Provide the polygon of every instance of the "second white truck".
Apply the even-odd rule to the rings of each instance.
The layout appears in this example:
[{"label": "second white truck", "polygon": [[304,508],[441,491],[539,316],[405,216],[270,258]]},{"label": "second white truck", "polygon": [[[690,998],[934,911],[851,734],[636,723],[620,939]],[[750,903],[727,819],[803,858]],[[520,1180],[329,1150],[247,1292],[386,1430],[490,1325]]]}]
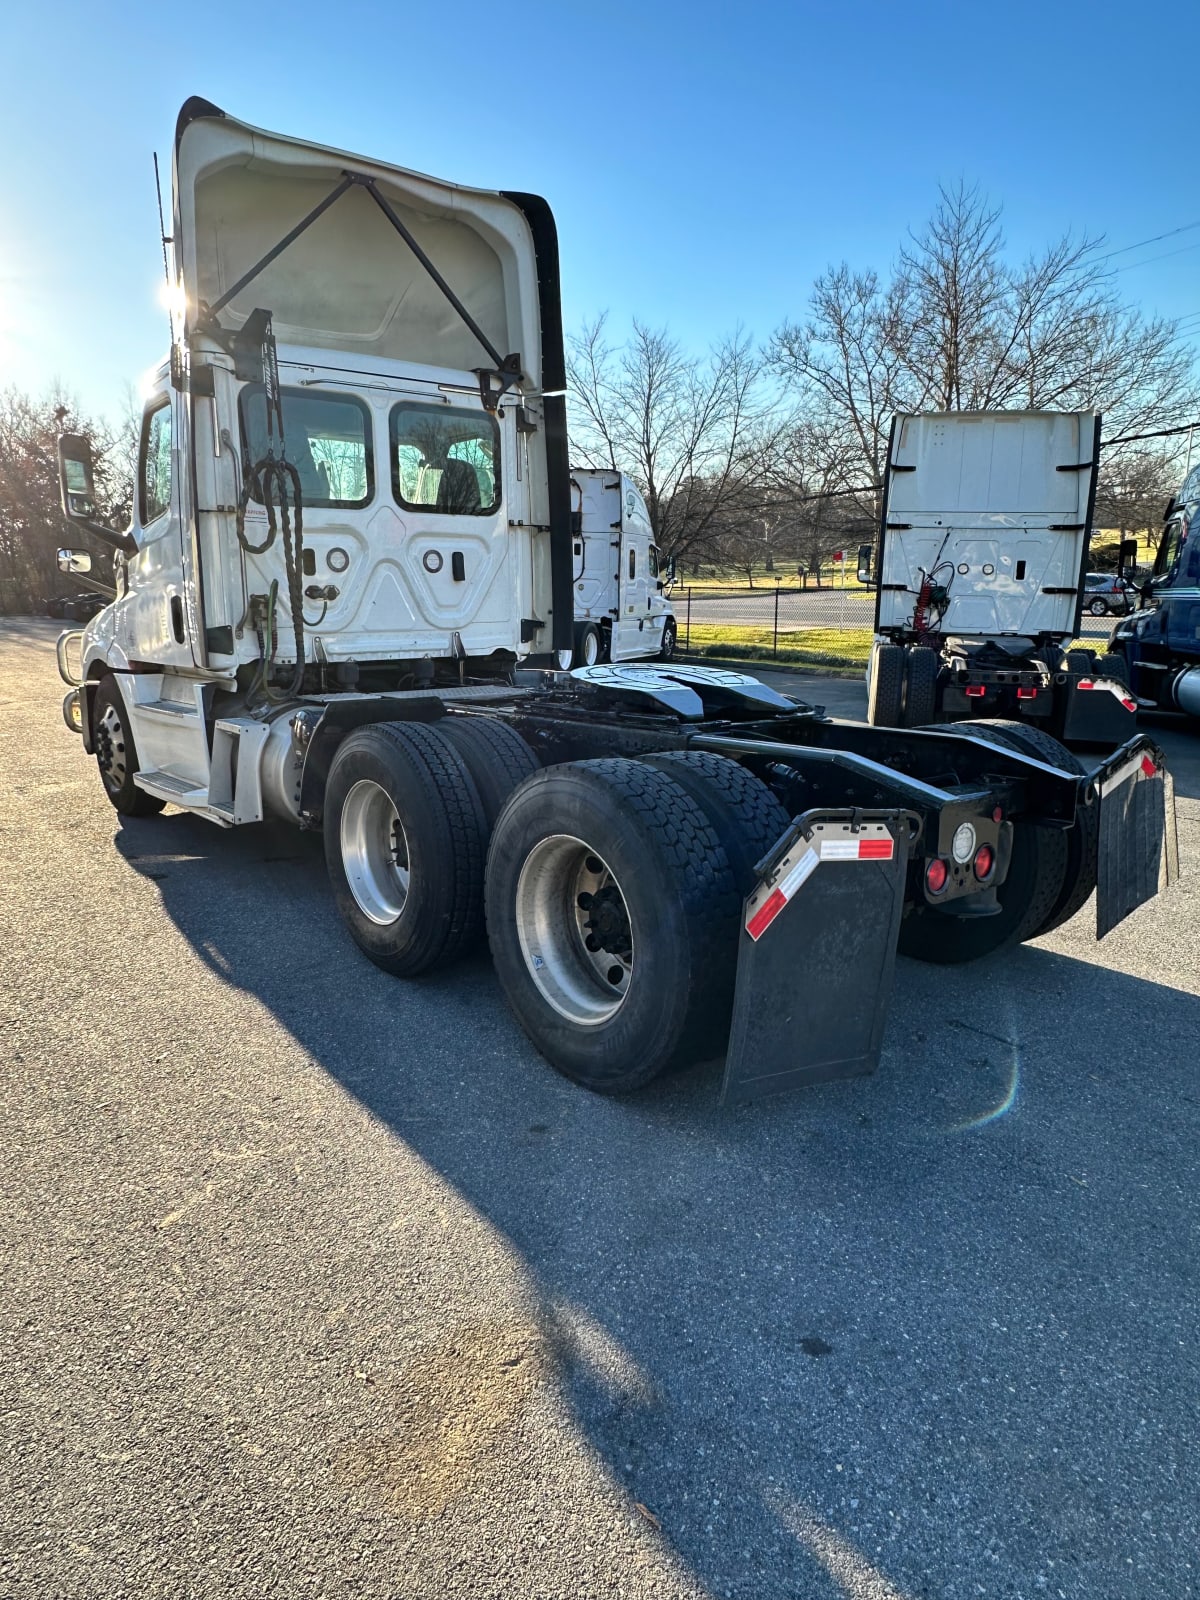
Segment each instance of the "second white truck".
[{"label": "second white truck", "polygon": [[[1100,444],[1100,417],[1093,412],[993,412],[898,415],[892,424],[875,574],[875,640],[869,671],[869,719],[875,726],[917,726],[982,718],[1012,719],[1070,743],[1116,746],[1135,732],[1137,707],[1123,659],[1076,644],[1082,616]],[[860,551],[859,580],[871,581],[871,549]]]},{"label": "second white truck", "polygon": [[572,468],[571,487],[574,575],[574,666],[591,666],[604,661],[670,660],[676,651],[677,625],[665,591],[674,569],[661,562],[645,502],[635,483],[625,474],[611,469]]}]

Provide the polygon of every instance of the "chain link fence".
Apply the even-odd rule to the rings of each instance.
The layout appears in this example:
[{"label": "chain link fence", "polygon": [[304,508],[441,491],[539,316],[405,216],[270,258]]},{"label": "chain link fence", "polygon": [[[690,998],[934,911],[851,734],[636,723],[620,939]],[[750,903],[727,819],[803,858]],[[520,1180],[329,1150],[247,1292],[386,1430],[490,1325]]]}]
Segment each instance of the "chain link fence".
[{"label": "chain link fence", "polygon": [[[807,588],[781,582],[775,585],[736,586],[678,585],[670,596],[677,618],[679,649],[692,655],[715,654],[744,655],[752,659],[799,659],[834,665],[857,665],[865,663],[874,626],[875,592],[849,583]],[[1102,645],[1110,635],[1116,616],[1095,617],[1084,613],[1079,637]]]}]

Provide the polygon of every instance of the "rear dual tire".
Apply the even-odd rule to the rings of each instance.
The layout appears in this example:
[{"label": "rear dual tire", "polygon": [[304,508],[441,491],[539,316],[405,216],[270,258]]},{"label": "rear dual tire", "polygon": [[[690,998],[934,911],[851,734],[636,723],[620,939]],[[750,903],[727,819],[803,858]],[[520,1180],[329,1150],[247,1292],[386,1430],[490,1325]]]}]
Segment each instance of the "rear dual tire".
[{"label": "rear dual tire", "polygon": [[[904,955],[935,964],[960,964],[979,959],[1052,931],[1075,914],[1086,901],[1096,884],[1098,817],[1095,805],[1079,809],[1075,826],[1068,830],[1050,829],[1017,820],[1013,825],[1012,849],[1006,881],[995,890],[1001,911],[995,916],[976,918],[958,916],[923,902],[913,907],[902,922],[898,949]],[[1079,774],[1085,769],[1065,747],[1038,728],[998,719],[994,721],[956,724],[954,730],[1027,755],[1068,772]]]},{"label": "rear dual tire", "polygon": [[937,686],[940,663],[938,652],[930,647],[876,643],[873,648],[868,699],[868,721],[872,726],[916,728],[932,721],[937,711]]},{"label": "rear dual tire", "polygon": [[594,1091],[616,1094],[641,1088],[663,1072],[722,1054],[728,1039],[742,898],[757,855],[774,843],[788,819],[765,787],[738,766],[719,757],[679,753],[640,760],[606,759],[560,765],[535,775],[512,796],[493,832],[486,873],[487,927],[496,971],[516,1017],[535,1046],[561,1073]]},{"label": "rear dual tire", "polygon": [[324,813],[326,862],[338,909],[358,947],[380,968],[401,977],[415,977],[451,960],[477,943],[483,932],[483,869],[490,829],[512,790],[538,767],[536,759],[515,730],[493,719],[448,717],[438,724],[393,723],[369,725],[348,735],[335,753],[326,787]]}]

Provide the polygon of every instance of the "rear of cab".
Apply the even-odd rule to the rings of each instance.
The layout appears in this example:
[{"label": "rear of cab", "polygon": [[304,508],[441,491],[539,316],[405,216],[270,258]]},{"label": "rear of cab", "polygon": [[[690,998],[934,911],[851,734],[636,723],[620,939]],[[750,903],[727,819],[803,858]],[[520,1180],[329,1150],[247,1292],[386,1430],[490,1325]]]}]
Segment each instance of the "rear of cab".
[{"label": "rear of cab", "polygon": [[[255,311],[268,311],[276,343],[287,456],[299,473],[303,501],[305,621],[319,630],[322,661],[393,662],[431,657],[509,661],[550,646],[556,626],[550,543],[570,538],[564,401],[542,391],[563,386],[554,230],[549,211],[537,198],[470,190],[249,127],[194,99],[179,114],[174,170],[175,343],[170,364],[159,371],[143,422],[139,503],[120,593],[90,649],[118,668],[131,658],[228,677],[260,656],[259,643],[247,621],[253,598],[279,586],[278,660],[290,660],[294,646],[281,537],[256,555],[267,534],[267,509],[252,496],[237,516],[249,465],[281,447],[270,426]],[[465,320],[416,252],[424,252],[471,321]]]}]

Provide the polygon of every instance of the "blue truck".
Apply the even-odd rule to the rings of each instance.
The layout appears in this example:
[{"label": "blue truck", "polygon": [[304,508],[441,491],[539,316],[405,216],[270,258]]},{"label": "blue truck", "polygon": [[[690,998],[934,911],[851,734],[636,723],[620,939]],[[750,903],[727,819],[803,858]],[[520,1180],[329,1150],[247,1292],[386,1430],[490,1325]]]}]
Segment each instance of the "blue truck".
[{"label": "blue truck", "polygon": [[1164,527],[1151,576],[1142,587],[1142,608],[1117,623],[1110,641],[1110,655],[1124,659],[1131,687],[1142,703],[1149,701],[1163,709],[1181,711],[1200,718],[1200,465],[1189,472],[1179,492],[1169,502],[1164,515]]}]

